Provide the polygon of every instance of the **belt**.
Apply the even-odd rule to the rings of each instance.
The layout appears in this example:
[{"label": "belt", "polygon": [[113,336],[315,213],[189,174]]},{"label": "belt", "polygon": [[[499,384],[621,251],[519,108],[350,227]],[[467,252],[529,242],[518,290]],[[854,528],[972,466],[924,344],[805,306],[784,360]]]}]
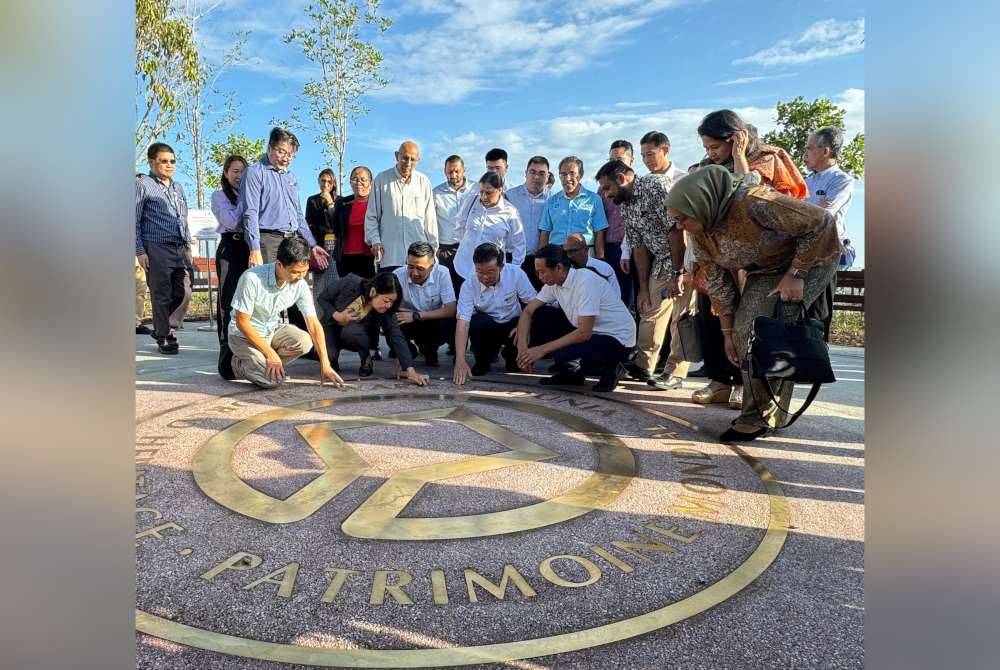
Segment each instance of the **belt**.
[{"label": "belt", "polygon": [[269,230],[260,230],[260,234],[263,235],[281,236],[287,239],[293,237],[297,236],[297,231],[291,231]]},{"label": "belt", "polygon": [[441,249],[456,249],[459,245],[459,243],[447,244],[443,244],[443,243],[439,245],[440,250]]},{"label": "belt", "polygon": [[243,233],[237,232],[226,232],[221,234],[222,239],[229,239],[237,241],[240,241],[244,239]]}]

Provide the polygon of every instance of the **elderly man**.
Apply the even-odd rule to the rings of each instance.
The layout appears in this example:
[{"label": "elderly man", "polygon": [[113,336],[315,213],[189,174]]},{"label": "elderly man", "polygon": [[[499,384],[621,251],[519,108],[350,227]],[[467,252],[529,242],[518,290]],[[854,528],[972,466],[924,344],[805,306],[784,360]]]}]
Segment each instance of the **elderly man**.
[{"label": "elderly man", "polygon": [[[637,308],[640,318],[638,329],[638,354],[634,364],[627,366],[630,376],[660,390],[673,390],[681,387],[689,365],[682,357],[676,323],[690,302],[690,286],[683,293],[679,287],[679,278],[684,272],[683,264],[685,249],[682,231],[675,226],[675,222],[667,215],[665,201],[673,181],[669,173],[653,173],[637,179],[633,170],[621,161],[614,160],[607,163],[599,170],[597,176],[602,192],[620,204],[629,239],[634,246],[633,255],[639,280]],[[672,345],[662,376],[654,376],[655,367],[668,327],[672,336]]]},{"label": "elderly man", "polygon": [[563,244],[563,248],[572,264],[576,268],[590,267],[594,269],[599,275],[607,280],[621,296],[621,288],[612,265],[602,260],[588,256],[586,242],[582,234],[574,233],[567,237]]},{"label": "elderly man", "polygon": [[[282,241],[276,250],[276,262],[255,266],[244,272],[239,281],[232,303],[232,315],[228,342],[233,355],[231,374],[227,371],[222,374],[227,379],[244,378],[263,388],[276,388],[286,377],[284,366],[316,347],[320,364],[320,383],[328,381],[339,387],[344,382],[330,365],[327,356],[323,329],[316,315],[312,294],[304,278],[308,272],[310,249],[302,239],[289,238]],[[296,304],[304,317],[308,333],[293,325],[280,323],[281,311]]]},{"label": "elderly man", "polygon": [[395,153],[396,165],[378,174],[373,181],[365,218],[365,239],[383,270],[390,271],[404,265],[408,248],[414,241],[426,241],[436,248],[438,244],[438,226],[433,188],[429,179],[414,168],[420,159],[420,148],[414,141],[404,141]]},{"label": "elderly man", "polygon": [[424,357],[428,367],[439,367],[438,350],[442,344],[454,341],[457,302],[448,271],[436,261],[433,248],[426,242],[419,241],[411,244],[408,250],[406,266],[394,271],[403,289],[403,303],[396,316],[404,335]]},{"label": "elderly man", "polygon": [[509,202],[517,209],[524,230],[526,255],[522,267],[535,289],[539,290],[542,284],[535,274],[534,253],[538,247],[539,229],[550,192],[547,182],[549,175],[549,162],[544,156],[536,155],[528,159],[524,183],[512,189],[506,189],[505,195]]},{"label": "elderly man", "polygon": [[568,156],[559,163],[559,176],[563,189],[560,193],[552,195],[547,202],[539,229],[539,247],[544,246],[550,243],[561,245],[569,234],[577,231],[583,235],[588,247],[592,248],[594,257],[603,259],[605,255],[605,232],[608,226],[602,203],[599,196],[583,187],[581,181],[584,174],[583,161],[574,156]]},{"label": "elderly man", "polygon": [[465,197],[473,187],[473,183],[466,178],[464,161],[459,155],[452,155],[445,159],[444,170],[446,181],[433,188],[433,194],[438,227],[439,245],[436,258],[450,273],[453,288],[458,287],[462,281],[454,269],[454,259],[460,241],[456,234],[455,220],[459,209]]},{"label": "elderly man", "polygon": [[[163,143],[153,143],[146,152],[151,172],[136,180],[135,227],[137,265],[145,274],[149,286],[153,315],[153,336],[156,340],[160,353],[174,355],[178,354],[179,346],[171,325],[171,316],[185,301],[188,280],[192,265],[190,236],[187,219],[187,204],[183,189],[173,178],[176,168],[176,160],[172,147]],[[180,313],[178,323],[184,318]]]},{"label": "elderly man", "polygon": [[[496,245],[485,243],[476,248],[473,257],[476,277],[463,283],[458,301],[455,340],[456,357],[453,378],[454,384],[463,385],[469,375],[482,376],[490,371],[494,357],[502,350],[508,373],[518,370],[516,350],[512,339],[521,311],[521,304],[531,300],[537,295],[521,267],[504,264],[504,253]],[[466,348],[470,341],[475,360],[471,371],[466,360]]]}]

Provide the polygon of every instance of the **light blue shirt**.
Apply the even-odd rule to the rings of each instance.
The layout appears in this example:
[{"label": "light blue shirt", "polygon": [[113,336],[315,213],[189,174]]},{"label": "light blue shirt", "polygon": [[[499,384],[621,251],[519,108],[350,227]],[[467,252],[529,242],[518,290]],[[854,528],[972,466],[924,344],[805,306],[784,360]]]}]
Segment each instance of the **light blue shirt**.
[{"label": "light blue shirt", "polygon": [[551,196],[546,204],[539,230],[550,232],[549,243],[561,245],[567,236],[573,233],[582,234],[588,246],[593,246],[595,232],[609,228],[601,199],[597,194],[581,186],[577,196],[571,200],[562,191]]},{"label": "light blue shirt", "polygon": [[539,227],[544,213],[546,203],[550,196],[550,190],[547,186],[538,195],[534,195],[529,192],[524,184],[504,192],[509,201],[518,211],[524,232],[526,253],[533,254],[538,248]]},{"label": "light blue shirt", "polygon": [[806,202],[826,208],[834,218],[836,223],[839,239],[843,240],[846,236],[846,229],[845,218],[852,201],[855,179],[835,165],[824,170],[812,173],[806,177],[805,181],[810,192]]},{"label": "light blue shirt", "polygon": [[435,310],[457,301],[449,270],[436,261],[423,285],[415,284],[410,278],[406,265],[393,271],[402,286],[403,292],[403,303],[404,308],[422,312]]},{"label": "light blue shirt", "polygon": [[279,325],[281,312],[294,304],[300,311],[303,317],[316,317],[316,312],[311,291],[306,281],[301,280],[278,287],[275,272],[275,262],[253,267],[245,271],[239,280],[233,300],[229,334],[243,337],[236,324],[236,312],[250,315],[251,324],[256,332],[265,339],[269,339]]},{"label": "light blue shirt", "polygon": [[316,246],[316,241],[305,220],[300,204],[298,183],[294,175],[288,170],[280,171],[273,166],[265,155],[261,160],[248,167],[243,174],[240,186],[238,201],[241,223],[246,236],[247,243],[251,251],[260,251],[260,230],[274,230],[284,232],[298,232],[310,246]]}]

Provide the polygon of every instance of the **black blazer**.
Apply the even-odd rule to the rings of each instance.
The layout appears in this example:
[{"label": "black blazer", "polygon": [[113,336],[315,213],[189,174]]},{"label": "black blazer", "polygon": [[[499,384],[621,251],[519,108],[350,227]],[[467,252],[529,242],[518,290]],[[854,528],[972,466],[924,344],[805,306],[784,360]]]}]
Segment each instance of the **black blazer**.
[{"label": "black blazer", "polygon": [[[343,311],[362,294],[362,284],[367,280],[354,274],[348,274],[326,284],[322,293],[317,296],[318,316],[326,332],[338,324],[332,321],[332,316],[335,311]],[[400,328],[395,312],[379,313],[373,309],[358,323],[365,327],[380,327],[404,369],[413,366],[413,360],[407,340]]]},{"label": "black blazer", "polygon": [[327,208],[320,194],[315,194],[307,199],[305,212],[304,216],[309,227],[319,246],[323,246],[325,234],[332,231],[333,218],[337,203],[337,199],[334,195],[334,205]]},{"label": "black blazer", "polygon": [[332,231],[336,235],[337,241],[334,257],[337,262],[342,261],[343,253],[343,248],[346,243],[346,237],[348,229],[348,223],[352,207],[356,197],[353,195],[343,197],[336,202],[335,210],[331,218],[332,222]]}]

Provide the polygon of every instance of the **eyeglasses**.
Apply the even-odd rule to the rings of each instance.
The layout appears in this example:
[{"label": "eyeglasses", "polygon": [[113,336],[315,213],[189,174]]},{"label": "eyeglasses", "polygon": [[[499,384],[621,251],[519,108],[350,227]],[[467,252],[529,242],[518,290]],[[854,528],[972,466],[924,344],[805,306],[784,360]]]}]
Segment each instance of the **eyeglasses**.
[{"label": "eyeglasses", "polygon": [[359,184],[366,184],[370,181],[366,178],[362,178],[354,177],[350,179],[350,183]]},{"label": "eyeglasses", "polygon": [[527,175],[534,177],[545,177],[548,175],[548,171],[544,170],[538,170],[531,169],[527,170]]},{"label": "eyeglasses", "polygon": [[573,248],[563,249],[569,254],[576,254],[580,252],[586,251],[587,247],[581,247],[577,248]]},{"label": "eyeglasses", "polygon": [[285,158],[291,158],[295,156],[295,150],[293,149],[288,150],[275,147],[270,148],[278,157]]},{"label": "eyeglasses", "polygon": [[164,159],[160,160],[155,161],[159,164],[176,164],[176,159]]}]

